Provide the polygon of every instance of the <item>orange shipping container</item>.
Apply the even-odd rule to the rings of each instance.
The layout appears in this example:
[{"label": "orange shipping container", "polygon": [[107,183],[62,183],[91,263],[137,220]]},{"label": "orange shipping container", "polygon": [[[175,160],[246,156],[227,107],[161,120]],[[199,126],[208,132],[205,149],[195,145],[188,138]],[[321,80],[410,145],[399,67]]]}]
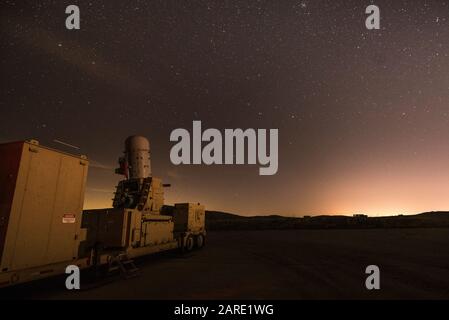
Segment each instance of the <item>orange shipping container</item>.
[{"label": "orange shipping container", "polygon": [[88,167],[87,157],[72,155],[41,146],[34,140],[30,141],[0,144],[0,286],[6,282],[20,282],[25,281],[24,277],[31,278],[31,273],[23,270],[33,270],[32,274],[41,275],[40,268],[45,267],[49,270],[54,271],[50,266],[69,264],[77,259],[79,243],[85,238],[85,230],[81,228],[81,218]]}]

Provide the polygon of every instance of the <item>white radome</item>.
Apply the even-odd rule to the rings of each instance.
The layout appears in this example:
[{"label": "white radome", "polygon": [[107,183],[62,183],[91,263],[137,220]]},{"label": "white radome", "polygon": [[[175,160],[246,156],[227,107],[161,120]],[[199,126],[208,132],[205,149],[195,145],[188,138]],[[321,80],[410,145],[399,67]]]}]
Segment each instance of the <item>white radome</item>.
[{"label": "white radome", "polygon": [[151,176],[150,153],[150,144],[147,138],[141,136],[135,135],[127,138],[125,142],[125,153],[126,157],[129,167],[129,178],[141,179],[146,178]]}]

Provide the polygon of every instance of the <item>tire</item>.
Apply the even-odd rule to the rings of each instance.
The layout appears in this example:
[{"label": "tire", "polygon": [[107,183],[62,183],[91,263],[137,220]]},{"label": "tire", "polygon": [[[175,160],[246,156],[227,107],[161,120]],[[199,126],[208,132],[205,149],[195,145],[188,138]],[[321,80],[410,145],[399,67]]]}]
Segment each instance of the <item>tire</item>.
[{"label": "tire", "polygon": [[196,238],[196,247],[199,249],[203,247],[204,247],[205,243],[205,238],[203,234],[199,234]]},{"label": "tire", "polygon": [[185,241],[185,243],[184,247],[186,252],[189,252],[193,250],[194,246],[194,240],[192,236],[188,236]]}]

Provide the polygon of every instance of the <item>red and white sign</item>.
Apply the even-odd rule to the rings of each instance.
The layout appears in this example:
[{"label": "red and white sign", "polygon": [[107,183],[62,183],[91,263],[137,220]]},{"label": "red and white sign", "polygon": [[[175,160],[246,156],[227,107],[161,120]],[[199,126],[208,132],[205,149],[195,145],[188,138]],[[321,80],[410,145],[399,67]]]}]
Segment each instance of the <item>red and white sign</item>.
[{"label": "red and white sign", "polygon": [[64,214],[62,219],[62,223],[75,223],[76,221],[75,214]]}]

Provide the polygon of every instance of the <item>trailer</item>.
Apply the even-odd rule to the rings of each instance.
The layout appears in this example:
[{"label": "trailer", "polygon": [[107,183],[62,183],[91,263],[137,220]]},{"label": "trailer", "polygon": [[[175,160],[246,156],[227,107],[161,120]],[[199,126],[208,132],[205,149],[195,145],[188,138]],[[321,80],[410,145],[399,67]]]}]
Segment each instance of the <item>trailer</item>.
[{"label": "trailer", "polygon": [[70,154],[43,146],[34,140],[0,144],[0,288],[64,273],[67,265],[76,265],[82,269],[104,267],[109,271],[118,270],[128,277],[137,269],[131,259],[157,252],[176,249],[184,252],[203,247],[206,238],[204,205],[198,204],[177,204],[173,207],[164,206],[164,188],[168,186],[151,174],[149,141],[144,137],[133,136],[126,139],[124,156],[119,159],[120,166],[115,172],[126,177],[117,185],[112,208],[83,211],[84,197],[89,162],[86,156]]}]

